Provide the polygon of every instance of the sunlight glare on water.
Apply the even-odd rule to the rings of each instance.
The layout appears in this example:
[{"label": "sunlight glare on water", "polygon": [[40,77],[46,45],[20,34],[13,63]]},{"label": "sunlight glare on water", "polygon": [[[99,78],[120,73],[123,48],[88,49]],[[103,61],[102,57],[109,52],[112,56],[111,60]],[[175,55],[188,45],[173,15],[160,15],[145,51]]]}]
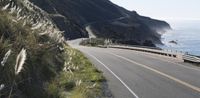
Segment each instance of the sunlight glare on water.
[{"label": "sunlight glare on water", "polygon": [[[162,46],[161,47],[161,48],[166,49],[170,49],[179,51],[188,52],[190,54],[196,55],[200,56],[200,21],[192,21],[186,20],[188,21],[173,21],[169,22],[173,29],[173,30],[166,33],[162,35],[162,42],[166,45]],[[170,41],[174,41],[178,43],[179,44],[171,43],[170,42]]]}]

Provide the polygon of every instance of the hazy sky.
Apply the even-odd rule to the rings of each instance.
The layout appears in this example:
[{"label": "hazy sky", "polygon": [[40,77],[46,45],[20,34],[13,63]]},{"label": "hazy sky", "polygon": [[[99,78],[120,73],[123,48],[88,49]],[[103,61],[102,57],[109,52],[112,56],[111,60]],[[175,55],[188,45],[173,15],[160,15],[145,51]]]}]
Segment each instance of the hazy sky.
[{"label": "hazy sky", "polygon": [[189,19],[193,20],[197,19],[200,20],[200,0],[110,0],[113,2],[130,10],[134,10],[138,12],[139,14],[152,17],[152,18],[165,19],[184,19],[188,20]]}]

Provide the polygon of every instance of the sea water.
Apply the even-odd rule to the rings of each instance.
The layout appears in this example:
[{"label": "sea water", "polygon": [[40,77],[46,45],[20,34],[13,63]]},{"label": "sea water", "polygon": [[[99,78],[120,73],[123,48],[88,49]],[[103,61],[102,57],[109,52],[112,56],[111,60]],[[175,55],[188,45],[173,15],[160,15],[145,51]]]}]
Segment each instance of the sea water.
[{"label": "sea water", "polygon": [[[172,29],[172,30],[162,35],[162,42],[165,44],[162,46],[158,46],[160,47],[167,50],[180,51],[188,53],[193,55],[197,55],[200,56],[200,20],[170,20],[167,22],[171,25]],[[169,42],[172,41],[174,42]]]}]

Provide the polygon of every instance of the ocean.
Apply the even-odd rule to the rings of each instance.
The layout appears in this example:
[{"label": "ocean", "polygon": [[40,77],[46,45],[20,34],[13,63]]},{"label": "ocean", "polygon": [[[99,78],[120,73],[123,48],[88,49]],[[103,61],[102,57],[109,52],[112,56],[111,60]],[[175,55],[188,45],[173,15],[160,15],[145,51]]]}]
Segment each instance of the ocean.
[{"label": "ocean", "polygon": [[162,35],[162,42],[165,44],[163,45],[158,47],[169,50],[178,51],[186,52],[190,54],[200,56],[200,20],[177,20],[175,21],[167,21],[171,26],[173,30],[169,31],[166,33]]}]

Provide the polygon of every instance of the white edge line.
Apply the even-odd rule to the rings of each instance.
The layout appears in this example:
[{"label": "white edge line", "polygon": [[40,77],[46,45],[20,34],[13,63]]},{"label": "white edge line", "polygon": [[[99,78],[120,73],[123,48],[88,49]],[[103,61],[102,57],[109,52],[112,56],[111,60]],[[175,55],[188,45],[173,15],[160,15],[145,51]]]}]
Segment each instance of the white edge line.
[{"label": "white edge line", "polygon": [[[183,67],[187,69],[193,70],[200,71],[200,69],[192,67],[187,66],[182,64],[177,63],[172,61],[172,62],[168,60],[160,59],[159,57],[163,58],[172,59],[174,58],[171,58],[160,55],[152,54],[151,53],[147,53],[136,51],[134,52],[137,52],[138,55],[145,56],[152,58],[156,60],[160,60],[168,63],[174,64],[178,66]],[[156,57],[154,56],[158,56],[158,58]],[[141,53],[141,54],[140,55],[140,53]],[[151,56],[150,57],[150,55],[151,55]]]},{"label": "white edge line", "polygon": [[123,84],[131,93],[131,94],[135,96],[135,98],[139,98],[136,94],[136,93],[131,90],[126,83],[123,82],[121,78],[117,76],[114,72],[103,63],[98,59],[94,56],[88,53],[87,54],[92,57],[101,64],[109,71]]},{"label": "white edge line", "polygon": [[200,69],[192,67],[191,67],[181,64],[173,62],[174,61],[171,62],[167,60],[162,59],[150,56],[143,54],[146,56],[154,59],[163,61],[169,63],[174,64],[178,66],[183,67],[187,69],[193,70],[200,71]]},{"label": "white edge line", "polygon": [[108,54],[110,54],[123,59],[128,61],[132,63],[147,69],[152,71],[165,77],[167,77],[167,78],[172,80],[185,86],[198,92],[200,92],[200,88],[194,86],[188,83],[178,79],[169,75],[164,73],[152,68],[147,66],[143,64],[141,64],[129,59],[122,56],[111,53]]}]

